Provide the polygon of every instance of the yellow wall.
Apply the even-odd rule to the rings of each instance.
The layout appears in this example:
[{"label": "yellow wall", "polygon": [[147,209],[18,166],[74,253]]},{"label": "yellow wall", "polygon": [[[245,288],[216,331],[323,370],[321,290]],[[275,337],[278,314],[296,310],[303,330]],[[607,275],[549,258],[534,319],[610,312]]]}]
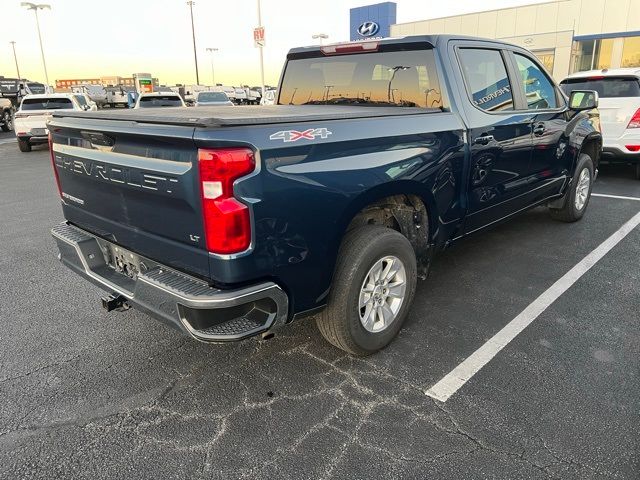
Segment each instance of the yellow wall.
[{"label": "yellow wall", "polygon": [[571,57],[571,44],[573,36],[640,31],[640,0],[557,0],[551,2],[436,19],[391,25],[391,35],[396,36],[443,33],[448,34],[459,34],[499,39],[515,43],[531,50],[555,49],[554,77],[559,80],[568,74]]}]

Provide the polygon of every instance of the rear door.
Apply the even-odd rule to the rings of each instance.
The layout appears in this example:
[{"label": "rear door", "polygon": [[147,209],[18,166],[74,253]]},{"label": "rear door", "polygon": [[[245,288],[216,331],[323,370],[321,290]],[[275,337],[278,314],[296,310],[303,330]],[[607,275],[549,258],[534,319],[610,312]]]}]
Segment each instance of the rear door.
[{"label": "rear door", "polygon": [[457,57],[460,66],[462,85],[467,97],[461,102],[468,121],[471,156],[468,188],[469,194],[465,231],[470,232],[499,220],[525,207],[528,203],[527,195],[530,189],[530,164],[532,141],[532,128],[531,115],[517,111],[512,87],[518,80],[507,67],[508,58],[500,45],[481,42],[454,43],[452,57]]}]

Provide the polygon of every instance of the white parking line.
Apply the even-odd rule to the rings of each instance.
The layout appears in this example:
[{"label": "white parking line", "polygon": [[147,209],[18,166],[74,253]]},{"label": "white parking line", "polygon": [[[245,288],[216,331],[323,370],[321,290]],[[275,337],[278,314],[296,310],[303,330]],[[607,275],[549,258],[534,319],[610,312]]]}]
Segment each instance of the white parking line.
[{"label": "white parking line", "polygon": [[446,401],[509,343],[529,325],[593,266],[636,227],[640,224],[640,211],[583,259],[528,306],[516,317],[477,350],[434,385],[424,393],[429,396],[442,402]]},{"label": "white parking line", "polygon": [[5,144],[13,143],[17,141],[16,137],[11,139],[4,139],[0,140],[0,145]]},{"label": "white parking line", "polygon": [[592,193],[591,196],[609,198],[627,200],[640,201],[640,197],[621,196],[617,195],[603,194]]}]

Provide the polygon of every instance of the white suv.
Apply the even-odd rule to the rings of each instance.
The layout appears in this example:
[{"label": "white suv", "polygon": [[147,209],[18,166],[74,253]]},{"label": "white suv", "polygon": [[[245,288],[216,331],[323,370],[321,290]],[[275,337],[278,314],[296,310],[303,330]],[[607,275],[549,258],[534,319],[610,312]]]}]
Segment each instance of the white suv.
[{"label": "white suv", "polygon": [[640,68],[620,68],[580,72],[571,75],[562,81],[559,85],[568,96],[573,90],[596,90],[599,95],[599,103],[598,107],[603,137],[603,161],[634,164],[636,169],[636,178],[640,179]]},{"label": "white suv", "polygon": [[48,143],[48,136],[47,123],[50,118],[53,111],[60,110],[71,110],[82,111],[87,110],[78,103],[73,94],[59,93],[61,94],[41,94],[27,95],[22,99],[19,110],[15,113],[14,120],[14,130],[17,137],[19,149],[23,152],[29,152],[34,144]]}]

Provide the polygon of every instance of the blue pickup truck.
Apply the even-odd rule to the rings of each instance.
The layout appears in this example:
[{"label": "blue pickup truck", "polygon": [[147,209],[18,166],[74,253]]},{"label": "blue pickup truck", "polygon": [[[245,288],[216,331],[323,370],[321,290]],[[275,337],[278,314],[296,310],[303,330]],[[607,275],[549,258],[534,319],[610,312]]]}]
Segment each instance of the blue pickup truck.
[{"label": "blue pickup truck", "polygon": [[62,263],[108,292],[101,302],[108,311],[135,307],[203,342],[219,342],[271,336],[276,330],[303,317],[314,316],[321,334],[334,345],[354,355],[368,355],[386,346],[400,330],[412,303],[418,278],[426,279],[433,254],[462,238],[536,206],[547,205],[552,218],[567,222],[579,221],[586,210],[602,149],[595,91],[575,91],[567,99],[533,55],[522,48],[500,42],[453,36],[417,36],[291,49],[276,93],[277,105],[234,108],[209,107],[87,112],[56,112],[49,125],[52,160],[66,222],[52,228]]}]

